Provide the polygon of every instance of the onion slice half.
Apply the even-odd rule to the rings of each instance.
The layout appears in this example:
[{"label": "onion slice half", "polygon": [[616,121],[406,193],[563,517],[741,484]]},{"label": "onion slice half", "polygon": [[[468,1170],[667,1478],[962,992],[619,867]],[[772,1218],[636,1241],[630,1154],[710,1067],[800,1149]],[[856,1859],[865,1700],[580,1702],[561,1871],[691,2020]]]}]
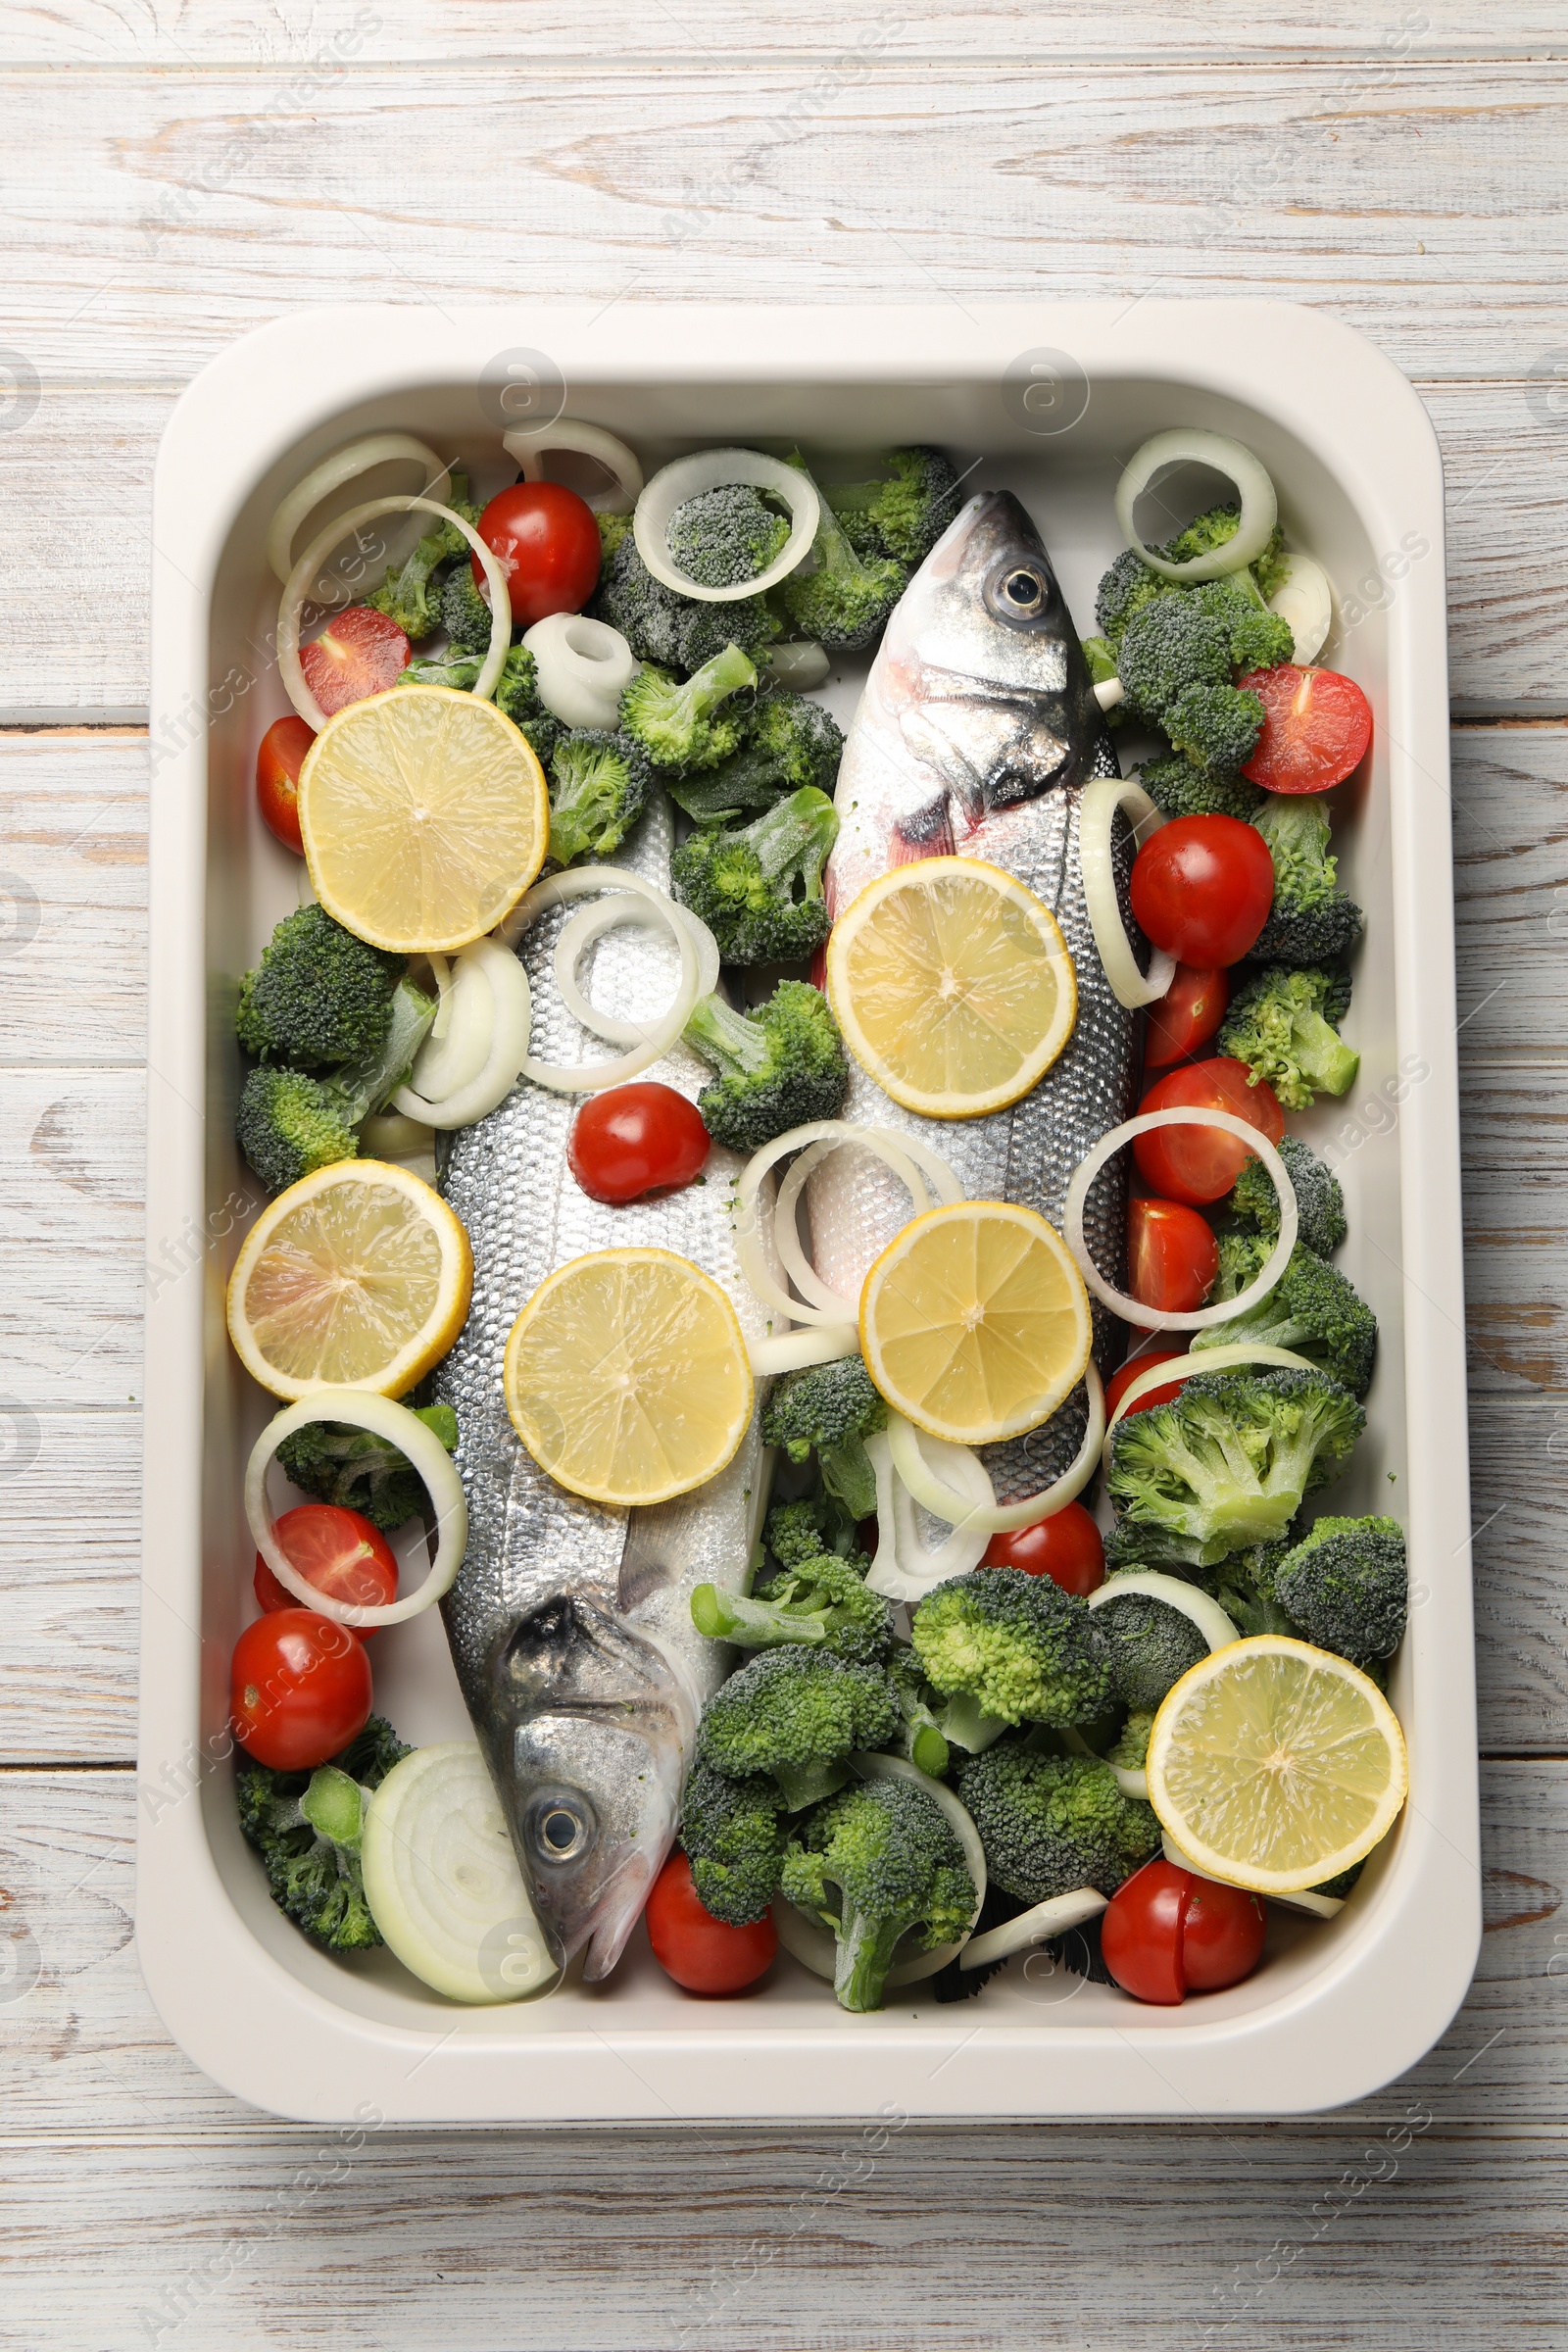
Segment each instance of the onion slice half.
[{"label": "onion slice half", "polygon": [[748,1352],[754,1374],[760,1377],[771,1377],[847,1358],[859,1352],[859,1332],[854,1323],[836,1326],[828,1325],[749,1340]]},{"label": "onion slice half", "polygon": [[562,417],[532,433],[519,429],[503,435],[502,448],[519,465],[524,480],[534,482],[547,479],[541,459],[553,449],[589,457],[612,477],[609,489],[578,493],[595,513],[619,515],[631,514],[644,484],[643,466],[628,445],[606,428],[584,420]]},{"label": "onion slice half", "polygon": [[[410,1084],[399,1089],[393,1098],[394,1108],[430,1127],[449,1130],[476,1123],[508,1098],[525,1065],[531,1026],[531,998],[527,977],[519,958],[491,936],[458,953],[453,993],[453,1014],[447,1037],[436,1047],[434,1067],[425,1068],[423,1049]],[[437,1090],[427,1097],[425,1086]]]},{"label": "onion slice half", "polygon": [[999,1962],[1036,1946],[1087,1922],[1107,1908],[1107,1897],[1087,1886],[1046,1900],[993,1930],[971,1938],[960,1951],[959,1969],[970,1970]]},{"label": "onion slice half", "polygon": [[1138,846],[1167,821],[1149,794],[1134,781],[1105,776],[1092,779],[1083,792],[1079,819],[1080,860],[1087,907],[1099,955],[1114,995],[1122,1005],[1135,1010],[1166,996],[1176,973],[1176,959],[1163,950],[1152,953],[1148,977],[1139,972],[1117,899],[1111,845],[1113,817],[1119,809],[1129,812]]},{"label": "onion slice half", "polygon": [[513,947],[540,915],[564,902],[602,892],[627,892],[645,900],[667,925],[681,958],[681,978],[669,1009],[643,1035],[643,1044],[611,1060],[577,1065],[548,1064],[526,1055],[521,1073],[554,1092],[592,1094],[622,1084],[662,1058],[680,1037],[699,994],[699,950],[692,933],[669,897],[632,870],[600,864],[559,872],[532,886],[494,936]]},{"label": "onion slice half", "polygon": [[[1105,1433],[1104,1391],[1098,1368],[1091,1357],[1084,1376],[1089,1407],[1083,1440],[1071,1465],[1048,1488],[1008,1504],[971,1500],[946,1484],[912,1438],[912,1424],[894,1434],[896,1416],[890,1415],[888,1435],[892,1465],[902,1483],[925,1509],[967,1536],[980,1536],[982,1549],[992,1534],[1013,1532],[1053,1515],[1078,1496],[1089,1483],[1101,1459]],[[949,1455],[970,1453],[969,1447],[950,1447]]]},{"label": "onion slice half", "polygon": [[[267,1565],[300,1604],[346,1627],[376,1627],[402,1623],[425,1611],[451,1588],[464,1558],[467,1537],[467,1510],[462,1483],[454,1462],[433,1432],[407,1407],[366,1390],[328,1387],[317,1390],[280,1411],[256,1440],[247,1467],[243,1501],[252,1537]],[[346,1603],[311,1585],[292,1565],[276,1541],[266,1492],[267,1473],[278,1446],[302,1428],[317,1421],[339,1421],[369,1432],[402,1451],[423,1483],[436,1517],[438,1537],[435,1556],[425,1580],[414,1592],[389,1604]]]},{"label": "onion slice half", "polygon": [[423,1746],[403,1757],[372,1795],[365,1817],[362,1851],[366,1896],[377,1928],[389,1948],[411,1973],[451,1999],[477,2004],[508,2001],[540,1990],[560,1974],[525,1887],[491,1776],[476,1741],[452,1741]]},{"label": "onion slice half", "polygon": [[[904,1758],[878,1753],[856,1753],[849,1759],[851,1771],[861,1780],[904,1780],[924,1789],[943,1810],[960,1842],[978,1895],[970,1923],[980,1915],[988,1883],[984,1849],[974,1822],[954,1792]],[[818,1922],[781,1897],[776,1897],[771,1910],[781,1944],[803,1965],[831,1982],[836,1975],[837,1938]],[[893,1965],[885,1981],[890,1989],[930,1978],[967,1947],[968,1936]]]},{"label": "onion slice half", "polygon": [[[1271,478],[1259,460],[1240,442],[1211,431],[1178,427],[1155,435],[1138,450],[1121,474],[1115,495],[1115,514],[1126,542],[1152,570],[1171,581],[1198,584],[1245,567],[1265,551],[1277,521],[1277,498]],[[1139,535],[1134,518],[1137,501],[1160,473],[1183,463],[1200,466],[1227,476],[1241,494],[1241,512],[1237,531],[1225,544],[1178,564],[1152,549]]]},{"label": "onion slice half", "polygon": [[[812,548],[820,518],[819,495],[808,474],[760,452],[739,448],[710,449],[671,462],[651,478],[637,500],[633,529],[637,549],[647,569],[663,586],[691,600],[716,603],[741,600],[764,593],[798,568]],[[778,558],[759,575],[721,588],[697,582],[679,568],[668,551],[667,528],[676,509],[691,499],[711,489],[743,484],[769,492],[787,506],[792,519],[790,535]]]},{"label": "onion slice half", "polygon": [[[1065,1240],[1089,1289],[1121,1319],[1148,1331],[1193,1331],[1211,1328],[1236,1318],[1266,1296],[1283,1275],[1298,1238],[1298,1217],[1294,1184],[1277,1150],[1260,1131],[1232,1113],[1199,1106],[1178,1106],[1140,1115],[1107,1132],[1080,1162],[1069,1184],[1065,1206]],[[1274,1184],[1280,1206],[1280,1231],[1273,1250],[1254,1281],[1235,1298],[1183,1313],[1150,1307],[1120,1291],[1102,1274],[1089,1250],[1084,1222],[1089,1189],[1106,1161],[1118,1150],[1141,1135],[1178,1126],[1214,1127],[1244,1142],[1262,1162]]]},{"label": "onion slice half", "polygon": [[379,466],[394,463],[410,463],[421,468],[420,494],[428,494],[452,468],[421,441],[403,432],[388,432],[369,436],[338,450],[312,468],[281,501],[269,527],[266,550],[269,564],[281,584],[287,581],[293,568],[292,546],[300,526],[322,501],[344,485]]},{"label": "onion slice half", "polygon": [[[599,905],[582,908],[562,927],[553,956],[555,976],[562,999],[581,1027],[612,1044],[630,1048],[644,1043],[648,1031],[640,1024],[601,1011],[591,1004],[576,979],[576,968],[584,953],[607,931],[627,925],[650,929],[668,929],[663,912],[624,895],[603,899]],[[671,900],[673,910],[691,933],[699,953],[698,998],[713,993],[719,979],[720,957],[711,930],[695,913]]]},{"label": "onion slice half", "polygon": [[1332,585],[1324,568],[1307,555],[1293,553],[1285,556],[1286,572],[1280,586],[1269,600],[1269,610],[1287,620],[1294,634],[1293,663],[1304,666],[1313,662],[1324,645],[1333,624],[1334,606]]},{"label": "onion slice half", "polygon": [[[877,1483],[878,1547],[865,1577],[868,1587],[893,1600],[917,1601],[945,1579],[976,1569],[990,1540],[987,1532],[966,1525],[970,1508],[978,1514],[995,1497],[990,1479],[974,1450],[932,1439],[922,1441],[941,1456],[943,1466],[968,1490],[958,1494],[932,1470],[931,1480],[943,1496],[944,1508],[932,1514],[949,1525],[949,1534],[937,1547],[927,1548],[920,1540],[913,1517],[914,1494],[898,1470],[892,1448],[893,1428],[903,1417],[890,1413],[888,1429],[868,1436],[864,1442]],[[922,1442],[905,1421],[917,1450]],[[921,1454],[921,1469],[929,1468]]]}]

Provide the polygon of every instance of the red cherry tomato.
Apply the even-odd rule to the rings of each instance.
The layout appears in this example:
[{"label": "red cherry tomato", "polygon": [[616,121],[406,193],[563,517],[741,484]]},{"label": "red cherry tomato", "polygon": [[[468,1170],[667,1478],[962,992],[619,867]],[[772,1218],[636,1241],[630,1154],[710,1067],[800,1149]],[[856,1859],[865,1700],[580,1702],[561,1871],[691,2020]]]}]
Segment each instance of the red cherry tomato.
[{"label": "red cherry tomato", "polygon": [[[499,493],[484,509],[477,526],[479,534],[499,560],[507,575],[514,623],[526,627],[552,614],[580,612],[599,580],[601,542],[597,519],[584,500],[564,485],[548,481],[520,482]],[[472,576],[481,593],[488,591],[483,566],[476,555],[471,560]]]},{"label": "red cherry tomato", "polygon": [[[1107,1384],[1105,1392],[1105,1410],[1108,1423],[1126,1392],[1143,1374],[1160,1363],[1185,1360],[1184,1351],[1165,1348],[1150,1348],[1122,1365]],[[1174,1399],[1180,1393],[1181,1382],[1173,1381],[1146,1393],[1129,1410],[1127,1417]]]},{"label": "red cherry tomato", "polygon": [[235,1738],[256,1760],[279,1770],[312,1770],[337,1752],[364,1728],[372,1704],[371,1672],[366,1649],[345,1628],[313,1611],[292,1606],[266,1614],[242,1632],[234,1650],[231,1671],[231,1716]]},{"label": "red cherry tomato", "polygon": [[668,1858],[649,1896],[645,1915],[654,1955],[667,1975],[687,1991],[708,1995],[728,1995],[747,1989],[763,1975],[776,1955],[778,1938],[770,1916],[746,1927],[735,1927],[714,1919],[704,1907],[694,1890],[689,1860],[678,1850]]},{"label": "red cherry tomato", "polygon": [[275,720],[264,735],[258,753],[256,780],[259,808],[264,820],[276,838],[295,853],[303,855],[297,797],[299,774],[303,760],[316,738],[314,730],[296,713]]},{"label": "red cherry tomato", "polygon": [[1183,1924],[1182,1965],[1189,1992],[1222,1989],[1249,1977],[1260,1957],[1267,1925],[1264,1905],[1257,1895],[1196,1876]]},{"label": "red cherry tomato", "polygon": [[1245,956],[1259,935],[1268,916],[1274,893],[1274,867],[1267,844],[1255,826],[1227,815],[1205,814],[1173,819],[1152,836],[1138,853],[1129,885],[1134,915],[1150,940],[1185,963],[1205,966],[1230,965]]},{"label": "red cherry tomato", "polygon": [[1010,1567],[1032,1575],[1045,1575],[1067,1592],[1083,1598],[1104,1582],[1103,1544],[1100,1530],[1088,1510],[1076,1501],[1020,1530],[999,1534],[992,1537],[981,1563],[982,1567]]},{"label": "red cherry tomato", "polygon": [[[384,1606],[397,1598],[398,1565],[383,1534],[359,1513],[342,1506],[307,1503],[282,1514],[274,1524],[274,1537],[291,1565],[315,1588],[337,1600],[355,1605]],[[257,1553],[254,1583],[255,1594],[264,1612],[297,1608],[301,1605]],[[363,1641],[372,1637],[375,1627],[348,1629]]]},{"label": "red cherry tomato", "polygon": [[[1140,1135],[1133,1141],[1134,1157],[1141,1175],[1160,1196],[1197,1207],[1213,1202],[1230,1190],[1250,1153],[1245,1144],[1221,1130],[1184,1124]],[[1140,1105],[1140,1113],[1178,1107],[1220,1109],[1248,1122],[1277,1146],[1284,1133],[1284,1118],[1277,1099],[1266,1081],[1253,1082],[1246,1064],[1230,1056],[1217,1056],[1173,1070],[1149,1089]]]},{"label": "red cherry tomato", "polygon": [[1344,674],[1324,669],[1283,664],[1241,677],[1239,686],[1256,692],[1264,702],[1265,719],[1259,739],[1242,773],[1272,792],[1307,794],[1325,791],[1348,777],[1365,755],[1372,736],[1373,714],[1363,691]]},{"label": "red cherry tomato", "polygon": [[300,659],[305,679],[327,717],[352,704],[389,689],[410,662],[410,641],[393,619],[371,608],[354,606],[339,614],[318,638],[301,650]]},{"label": "red cherry tomato", "polygon": [[1128,1203],[1129,1291],[1142,1305],[1163,1312],[1187,1313],[1201,1305],[1218,1272],[1218,1245],[1211,1227],[1197,1209],[1170,1200],[1138,1198]]},{"label": "red cherry tomato", "polygon": [[581,1189],[596,1200],[616,1205],[686,1185],[703,1169],[711,1141],[695,1104],[675,1090],[659,1082],[636,1082],[592,1097],[576,1113],[568,1139],[567,1161]]},{"label": "red cherry tomato", "polygon": [[1116,1893],[1101,1920],[1102,1952],[1107,1969],[1122,1988],[1140,2000],[1165,2006],[1181,2002],[1188,1992],[1220,1989],[1243,1981],[1258,1963],[1267,1926],[1263,1906],[1258,1896],[1203,1879],[1161,1858],[1147,1863]]},{"label": "red cherry tomato", "polygon": [[1185,1058],[1209,1042],[1223,1021],[1229,1000],[1229,984],[1224,969],[1180,963],[1166,995],[1149,1007],[1145,1041],[1145,1063],[1151,1067],[1162,1067]]}]

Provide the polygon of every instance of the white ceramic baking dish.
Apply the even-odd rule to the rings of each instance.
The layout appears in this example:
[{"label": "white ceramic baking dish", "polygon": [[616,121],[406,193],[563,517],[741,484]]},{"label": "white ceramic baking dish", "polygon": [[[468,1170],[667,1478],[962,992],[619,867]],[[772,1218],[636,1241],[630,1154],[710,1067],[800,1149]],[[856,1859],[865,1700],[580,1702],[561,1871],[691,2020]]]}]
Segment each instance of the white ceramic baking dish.
[{"label": "white ceramic baking dish", "polygon": [[[471,2123],[876,2116],[1286,2113],[1346,2102],[1411,2065],[1447,2024],[1471,1979],[1480,1922],[1448,809],[1442,479],[1432,429],[1411,388],[1370,345],[1318,314],[1278,304],[854,309],[528,305],[467,312],[342,306],[277,322],[229,349],[185,393],[164,437],[155,486],[147,1413],[138,1937],[145,1977],[171,2032],[212,2077],[258,2106],[303,2118]],[[1270,466],[1294,539],[1321,558],[1342,594],[1342,620],[1322,659],[1350,668],[1375,705],[1376,744],[1353,822],[1340,829],[1344,878],[1370,915],[1351,1029],[1364,1057],[1357,1093],[1306,1129],[1338,1160],[1351,1215],[1346,1266],[1379,1310],[1384,1339],[1366,1437],[1337,1508],[1397,1510],[1408,1522],[1416,1604],[1392,1690],[1409,1740],[1413,1793],[1399,1829],[1332,1924],[1275,1927],[1266,1964],[1249,1984],[1172,2011],[1151,2010],[1033,1960],[956,2009],[908,1994],[881,2015],[851,2018],[788,1960],[755,1998],[702,2004],[675,1990],[637,1942],[608,1984],[493,2010],[447,2005],[379,1954],[340,1963],[312,1949],[273,1907],[235,1825],[225,1735],[227,1659],[246,1607],[252,1556],[239,1499],[247,1445],[270,1410],[225,1345],[222,1297],[247,1185],[232,1147],[234,982],[294,898],[296,868],[257,820],[251,775],[260,731],[285,708],[266,638],[276,610],[263,540],[275,502],[319,455],[371,428],[402,427],[471,460],[486,490],[503,479],[500,429],[563,394],[567,413],[607,423],[656,459],[694,442],[783,435],[853,448],[929,439],[979,463],[971,482],[1015,488],[1039,519],[1080,626],[1116,541],[1109,498],[1119,464],[1149,432],[1183,422],[1241,436]],[[413,1740],[467,1735],[436,1612],[377,1642],[378,1703]]]}]

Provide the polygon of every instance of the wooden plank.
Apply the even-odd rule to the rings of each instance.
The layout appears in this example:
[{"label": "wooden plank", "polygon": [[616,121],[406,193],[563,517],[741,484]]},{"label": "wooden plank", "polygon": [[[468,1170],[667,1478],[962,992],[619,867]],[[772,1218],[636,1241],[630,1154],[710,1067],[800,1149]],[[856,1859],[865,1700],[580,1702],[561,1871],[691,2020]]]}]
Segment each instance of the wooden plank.
[{"label": "wooden plank", "polygon": [[133,1412],[8,1414],[0,1407],[0,1619],[6,1630],[0,1652],[0,1761],[128,1761],[134,1756],[140,1553],[141,1423]]},{"label": "wooden plank", "polygon": [[139,1070],[0,1069],[0,1385],[7,1406],[33,1414],[135,1404],[141,1390],[143,1270],[143,1079]]},{"label": "wooden plank", "polygon": [[1568,1751],[1568,1395],[1561,1392],[1491,1393],[1472,1388],[1469,1410],[1479,1725],[1483,1751]]},{"label": "wooden plank", "polygon": [[0,1033],[0,1064],[138,1063],[144,1048],[146,927],[146,741],[142,733],[79,732],[0,737],[0,958],[4,962],[6,1018]]},{"label": "wooden plank", "polygon": [[849,73],[673,65],[662,72],[533,60],[352,70],[294,105],[270,73],[148,68],[0,78],[0,109],[28,122],[26,180],[12,175],[9,336],[46,381],[111,372],[129,381],[180,380],[239,331],[297,304],[340,299],[489,302],[528,291],[612,299],[775,292],[782,300],[952,300],[956,304],[1031,292],[1130,298],[1252,293],[1265,282],[1362,325],[1409,373],[1465,377],[1525,373],[1561,344],[1560,286],[1568,225],[1558,201],[1568,67],[1552,62],[1367,67],[1120,68],[890,63]]},{"label": "wooden plank", "polygon": [[1475,1066],[1503,1054],[1538,1062],[1568,1051],[1568,728],[1555,724],[1454,729],[1452,740],[1452,816],[1455,868],[1457,991],[1464,1057]]},{"label": "wooden plank", "polygon": [[1466,1298],[1472,1383],[1478,1389],[1513,1393],[1568,1389],[1568,1268],[1563,1255],[1561,1173],[1568,1129],[1568,1068],[1556,1063],[1537,1065],[1470,1063],[1461,1080],[1461,1116],[1467,1248]]}]

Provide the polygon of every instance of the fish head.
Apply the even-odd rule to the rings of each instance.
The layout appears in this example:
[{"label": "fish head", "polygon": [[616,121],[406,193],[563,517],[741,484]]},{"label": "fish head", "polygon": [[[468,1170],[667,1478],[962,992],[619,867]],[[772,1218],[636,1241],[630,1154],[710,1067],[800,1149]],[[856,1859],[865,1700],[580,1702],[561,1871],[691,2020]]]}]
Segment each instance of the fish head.
[{"label": "fish head", "polygon": [[542,1930],[560,1966],[586,1947],[585,1979],[597,1982],[613,1968],[670,1847],[678,1819],[680,1792],[701,1706],[686,1675],[662,1644],[577,1594],[560,1593],[541,1602],[512,1628],[499,1648],[492,1667],[491,1759],[519,1863]]}]

